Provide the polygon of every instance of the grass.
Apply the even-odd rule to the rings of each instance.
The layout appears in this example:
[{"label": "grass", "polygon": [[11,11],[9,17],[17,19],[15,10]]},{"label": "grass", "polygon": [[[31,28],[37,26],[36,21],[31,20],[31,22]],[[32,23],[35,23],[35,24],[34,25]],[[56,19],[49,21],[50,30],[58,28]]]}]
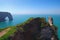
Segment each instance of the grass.
[{"label": "grass", "polygon": [[5,28],[0,28],[0,32],[8,28],[9,27]]},{"label": "grass", "polygon": [[4,30],[4,28],[3,30],[1,27],[0,32]]},{"label": "grass", "polygon": [[15,26],[13,27],[9,27],[11,28],[5,35],[0,38],[0,40],[9,40],[7,38],[16,31],[16,27]]},{"label": "grass", "polygon": [[[23,25],[27,24],[25,23],[30,23],[28,22],[34,18],[30,18],[23,23],[16,25],[17,26],[7,27],[7,28],[11,28],[5,35],[0,38],[0,40],[8,40],[8,37],[13,34],[14,34],[15,30],[16,32],[16,28],[18,25],[20,28],[18,29],[23,30],[20,26]],[[1,30],[0,28],[0,32],[6,29],[6,28],[2,28]]]},{"label": "grass", "polygon": [[[35,19],[33,18],[29,18],[29,19],[22,23],[15,26],[9,27],[8,28],[11,28],[5,35],[0,38],[0,40],[8,40],[8,37],[13,34],[14,34],[14,33],[18,27],[19,30],[21,30],[25,31],[22,29],[22,25],[23,27],[24,25],[29,23],[32,19]],[[2,31],[7,28],[3,28],[4,29],[0,29],[0,31]],[[40,19],[43,21],[45,21],[45,19],[43,18]],[[43,27],[45,25],[43,24],[40,26]]]}]

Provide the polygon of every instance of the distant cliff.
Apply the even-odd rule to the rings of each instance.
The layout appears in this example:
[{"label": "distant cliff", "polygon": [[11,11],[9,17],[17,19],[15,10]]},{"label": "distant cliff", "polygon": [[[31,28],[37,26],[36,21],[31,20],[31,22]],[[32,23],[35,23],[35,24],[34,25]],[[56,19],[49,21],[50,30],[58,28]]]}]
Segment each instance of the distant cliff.
[{"label": "distant cliff", "polygon": [[5,18],[8,17],[10,22],[11,21],[13,20],[12,14],[11,16],[11,13],[7,12],[6,12],[0,12],[0,22],[6,21]]}]

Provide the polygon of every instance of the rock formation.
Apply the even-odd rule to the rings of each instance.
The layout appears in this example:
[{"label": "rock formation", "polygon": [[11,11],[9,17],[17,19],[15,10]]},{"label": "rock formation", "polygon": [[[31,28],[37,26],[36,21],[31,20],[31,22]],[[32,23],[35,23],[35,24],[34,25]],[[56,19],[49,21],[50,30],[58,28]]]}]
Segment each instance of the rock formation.
[{"label": "rock formation", "polygon": [[6,19],[4,18],[8,17],[10,22],[12,19],[13,21],[12,15],[8,12],[0,12],[0,22],[6,21]]},{"label": "rock formation", "polygon": [[[49,39],[54,38],[54,40],[58,40],[58,38],[53,29],[51,28],[50,27],[44,18],[39,18],[39,17],[38,18],[34,18],[28,22],[26,23],[26,22],[23,24],[22,25],[16,26],[19,29],[16,31],[16,33],[14,33],[14,36],[12,38],[8,38],[13,40],[49,40]],[[50,32],[51,30],[49,30],[49,29],[52,29],[52,32],[51,33],[52,33],[51,37],[49,37],[50,36]],[[46,29],[46,27],[49,28],[48,30],[44,30],[44,27]],[[44,35],[46,34],[47,38],[46,37],[44,37]],[[41,33],[43,31],[45,32],[43,34]],[[46,31],[49,31],[49,32],[46,32]],[[47,33],[49,36],[47,36]],[[54,27],[54,28],[56,28]],[[22,30],[22,29],[24,29]],[[42,29],[43,29],[43,30]],[[42,35],[41,34],[42,34]],[[43,37],[42,37],[43,36]],[[43,37],[44,37],[44,38]],[[48,37],[49,37],[49,38]]]}]

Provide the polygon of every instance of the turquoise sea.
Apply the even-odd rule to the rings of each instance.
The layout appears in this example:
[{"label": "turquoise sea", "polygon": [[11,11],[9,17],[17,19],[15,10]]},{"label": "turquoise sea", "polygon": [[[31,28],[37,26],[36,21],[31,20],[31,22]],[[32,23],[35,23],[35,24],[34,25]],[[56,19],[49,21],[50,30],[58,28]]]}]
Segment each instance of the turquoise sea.
[{"label": "turquoise sea", "polygon": [[[0,28],[5,28],[10,26],[14,26],[18,24],[22,23],[31,17],[45,17],[47,21],[49,16],[53,17],[54,23],[57,27],[58,29],[58,36],[60,39],[60,15],[42,15],[38,14],[40,15],[12,15],[13,17],[13,21],[10,21],[0,22]],[[6,19],[8,20],[7,17]]]}]

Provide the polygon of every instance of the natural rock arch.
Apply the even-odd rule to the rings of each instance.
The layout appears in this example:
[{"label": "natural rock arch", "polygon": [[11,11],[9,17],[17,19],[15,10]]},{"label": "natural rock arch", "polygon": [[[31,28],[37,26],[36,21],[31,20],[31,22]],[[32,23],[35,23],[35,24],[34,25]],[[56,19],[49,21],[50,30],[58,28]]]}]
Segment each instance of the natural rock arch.
[{"label": "natural rock arch", "polygon": [[12,15],[8,12],[0,12],[0,22],[6,21],[6,19],[4,18],[8,17],[10,22],[11,20],[12,22],[13,18]]}]

